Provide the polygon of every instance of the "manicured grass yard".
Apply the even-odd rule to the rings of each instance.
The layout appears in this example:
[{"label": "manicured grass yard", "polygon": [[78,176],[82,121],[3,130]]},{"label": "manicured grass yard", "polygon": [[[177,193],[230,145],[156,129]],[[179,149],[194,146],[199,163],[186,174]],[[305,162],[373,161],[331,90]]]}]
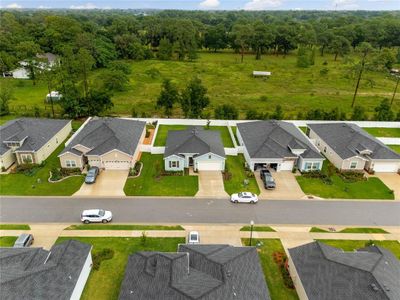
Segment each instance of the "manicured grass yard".
[{"label": "manicured grass yard", "polygon": [[[143,245],[140,238],[88,237],[77,237],[73,239],[93,245],[92,255],[100,250],[108,248],[114,250],[114,255],[112,259],[102,261],[99,270],[92,270],[81,298],[82,300],[89,299],[108,299],[106,300],[118,299],[120,288],[125,272],[128,256],[138,251],[153,251],[176,252],[178,244],[186,242],[184,238],[146,238],[146,243]],[[66,237],[60,237],[56,244],[72,238]]]},{"label": "manicured grass yard", "polygon": [[372,135],[376,137],[400,137],[400,128],[362,128],[366,131]]},{"label": "manicured grass yard", "polygon": [[24,174],[14,174],[0,175],[0,195],[43,195],[66,196],[72,195],[74,193],[79,189],[83,182],[84,178],[83,176],[74,176],[57,183],[48,183],[49,171],[54,167],[60,168],[59,158],[57,156],[62,150],[64,147],[64,142],[60,143],[59,147],[47,158],[44,166],[39,168],[33,176],[28,176]]},{"label": "manicured grass yard", "polygon": [[0,247],[12,247],[14,244],[17,238],[16,236],[3,236],[1,237],[0,238]]},{"label": "manicured grass yard", "polygon": [[307,127],[305,126],[300,126],[299,128],[302,132],[306,133]]},{"label": "manicured grass yard", "polygon": [[[272,228],[268,226],[253,226],[253,231],[264,232],[274,232],[276,231]],[[244,226],[239,230],[242,231],[251,231],[251,226]]]},{"label": "manicured grass yard", "polygon": [[[290,289],[285,286],[282,277],[279,267],[275,262],[273,258],[273,253],[278,251],[284,253],[285,253],[282,245],[280,239],[258,239],[254,241],[253,245],[260,241],[263,245],[258,249],[260,250],[259,255],[261,263],[264,273],[270,294],[272,300],[291,300],[298,299],[298,297],[295,289]],[[241,239],[244,245],[249,245],[249,239]]]},{"label": "manicured grass yard", "polygon": [[0,230],[30,230],[30,226],[26,224],[0,224]]},{"label": "manicured grass yard", "polygon": [[[243,192],[241,191],[246,191],[254,193],[258,195],[260,192],[258,185],[254,177],[250,178],[246,177],[246,172],[244,166],[245,161],[243,155],[239,154],[238,156],[227,156],[225,164],[226,164],[226,169],[230,172],[232,176],[230,180],[224,180],[224,187],[226,192],[230,195],[234,193]],[[244,187],[244,181],[246,178],[248,181],[248,185]]]},{"label": "manicured grass yard", "polygon": [[395,151],[400,154],[400,145],[388,145],[389,147]]},{"label": "manicured grass yard", "polygon": [[326,230],[316,227],[311,227],[310,232],[332,233],[370,233],[387,234],[388,232],[380,228],[346,228],[342,230],[336,232],[334,231],[330,231]]},{"label": "manicured grass yard", "polygon": [[[320,241],[331,246],[343,249],[345,251],[353,251],[353,250],[365,247],[365,245],[367,241],[359,240],[318,240]],[[399,259],[400,259],[400,243],[397,241],[389,241],[386,240],[382,241],[372,241],[375,245],[383,247],[390,251]]]},{"label": "manicured grass yard", "polygon": [[[350,182],[352,183],[346,182],[336,174],[331,176],[332,184],[325,184],[320,178],[308,178],[304,176],[296,176],[296,179],[304,193],[313,195],[324,198],[351,199],[383,199],[392,200],[394,199],[394,195],[388,187],[377,177],[371,177],[364,181]],[[325,161],[321,172],[326,173],[327,171],[327,165],[329,162]]]},{"label": "manicured grass yard", "polygon": [[142,153],[140,161],[143,163],[143,168],[140,176],[136,178],[128,178],[126,183],[124,189],[126,195],[157,196],[194,196],[198,190],[198,180],[197,176],[164,176],[156,177],[157,169],[162,170],[164,167],[163,155],[152,155],[149,153]]},{"label": "manicured grass yard", "polygon": [[126,225],[124,224],[118,225],[96,224],[87,224],[83,225],[72,225],[66,228],[65,230],[141,230],[145,231],[154,230],[184,230],[183,226],[178,225],[174,226],[152,225]]},{"label": "manicured grass yard", "polygon": [[[157,135],[154,144],[154,146],[165,146],[168,134],[168,131],[179,130],[184,130],[188,128],[190,126],[182,125],[160,125],[158,129]],[[209,130],[219,130],[221,133],[221,137],[224,147],[232,147],[234,146],[228,129],[226,126],[211,126],[210,125]],[[207,131],[207,129],[204,125],[204,129],[206,129]]]}]

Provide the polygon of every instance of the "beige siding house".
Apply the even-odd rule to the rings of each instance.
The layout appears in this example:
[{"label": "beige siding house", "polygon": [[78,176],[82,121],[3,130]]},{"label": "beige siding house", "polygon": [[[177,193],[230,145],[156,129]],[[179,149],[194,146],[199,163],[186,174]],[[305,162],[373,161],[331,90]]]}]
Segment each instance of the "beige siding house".
[{"label": "beige siding house", "polygon": [[114,118],[91,118],[80,131],[68,144],[59,156],[62,168],[84,168],[86,164],[104,169],[121,170],[127,170],[134,166],[140,151],[140,145],[145,137],[145,122]]},{"label": "beige siding house", "polygon": [[31,118],[23,118],[12,120],[1,127],[0,166],[3,170],[9,168],[13,163],[22,164],[27,163],[40,164],[51,155],[54,151],[68,136],[72,129],[70,120],[41,119]]}]

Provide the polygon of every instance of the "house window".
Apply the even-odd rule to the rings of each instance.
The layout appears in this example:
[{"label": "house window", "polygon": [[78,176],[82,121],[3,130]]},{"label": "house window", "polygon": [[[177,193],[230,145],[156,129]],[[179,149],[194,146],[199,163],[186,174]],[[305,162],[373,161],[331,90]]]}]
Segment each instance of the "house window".
[{"label": "house window", "polygon": [[312,169],[315,170],[319,170],[320,166],[320,163],[316,163],[318,162],[314,163],[313,162]]},{"label": "house window", "polygon": [[213,156],[209,155],[208,158],[211,159],[212,157]]},{"label": "house window", "polygon": [[305,169],[307,170],[311,170],[312,166],[312,163],[308,162],[306,163],[305,164]]},{"label": "house window", "polygon": [[304,167],[306,171],[315,170],[319,170],[320,166],[320,163],[318,162],[306,162]]},{"label": "house window", "polygon": [[21,154],[22,163],[31,163],[33,162],[31,154]]},{"label": "house window", "polygon": [[324,147],[324,150],[323,150],[325,154],[327,151],[327,147]]},{"label": "house window", "polygon": [[350,167],[350,169],[356,169],[357,165],[357,163],[358,162],[355,161],[351,162]]},{"label": "house window", "polygon": [[66,160],[66,166],[69,167],[76,167],[76,161],[74,160]]},{"label": "house window", "polygon": [[179,161],[170,161],[169,163],[169,167],[172,168],[179,168]]}]

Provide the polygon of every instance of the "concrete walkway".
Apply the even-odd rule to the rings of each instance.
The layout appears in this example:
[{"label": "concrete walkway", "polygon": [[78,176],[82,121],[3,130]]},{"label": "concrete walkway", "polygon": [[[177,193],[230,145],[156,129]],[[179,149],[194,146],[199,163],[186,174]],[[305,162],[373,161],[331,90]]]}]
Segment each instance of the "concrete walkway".
[{"label": "concrete walkway", "polygon": [[199,189],[195,196],[196,197],[203,197],[207,198],[211,197],[216,198],[229,198],[228,194],[225,192],[224,187],[222,175],[221,171],[199,171],[198,174]]},{"label": "concrete walkway", "polygon": [[228,244],[236,246],[242,246],[240,233],[238,235],[241,226],[229,226],[231,225],[223,226],[217,225],[213,226],[195,225],[185,225],[184,227],[187,232],[194,231],[198,231],[200,236],[200,244]]}]

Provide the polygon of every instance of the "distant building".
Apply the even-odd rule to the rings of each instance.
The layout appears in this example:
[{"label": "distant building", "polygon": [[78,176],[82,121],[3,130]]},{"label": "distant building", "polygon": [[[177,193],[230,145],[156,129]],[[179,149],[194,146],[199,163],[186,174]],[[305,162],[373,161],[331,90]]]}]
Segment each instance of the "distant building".
[{"label": "distant building", "polygon": [[48,102],[48,103],[52,101],[56,101],[54,102],[61,100],[62,96],[62,94],[61,94],[57,91],[51,91],[50,93],[46,95],[46,102]]},{"label": "distant building", "polygon": [[[43,69],[47,66],[50,67],[54,66],[57,61],[57,57],[55,54],[49,53],[45,53],[43,54],[37,54],[36,57],[41,60],[46,61],[44,62],[39,62],[38,64],[38,68]],[[19,63],[20,67],[11,71],[13,72],[11,72],[13,78],[20,79],[29,79],[30,75],[29,70],[25,67],[27,67],[27,62],[25,61],[20,61]],[[3,75],[5,77],[6,77],[4,73]]]}]

